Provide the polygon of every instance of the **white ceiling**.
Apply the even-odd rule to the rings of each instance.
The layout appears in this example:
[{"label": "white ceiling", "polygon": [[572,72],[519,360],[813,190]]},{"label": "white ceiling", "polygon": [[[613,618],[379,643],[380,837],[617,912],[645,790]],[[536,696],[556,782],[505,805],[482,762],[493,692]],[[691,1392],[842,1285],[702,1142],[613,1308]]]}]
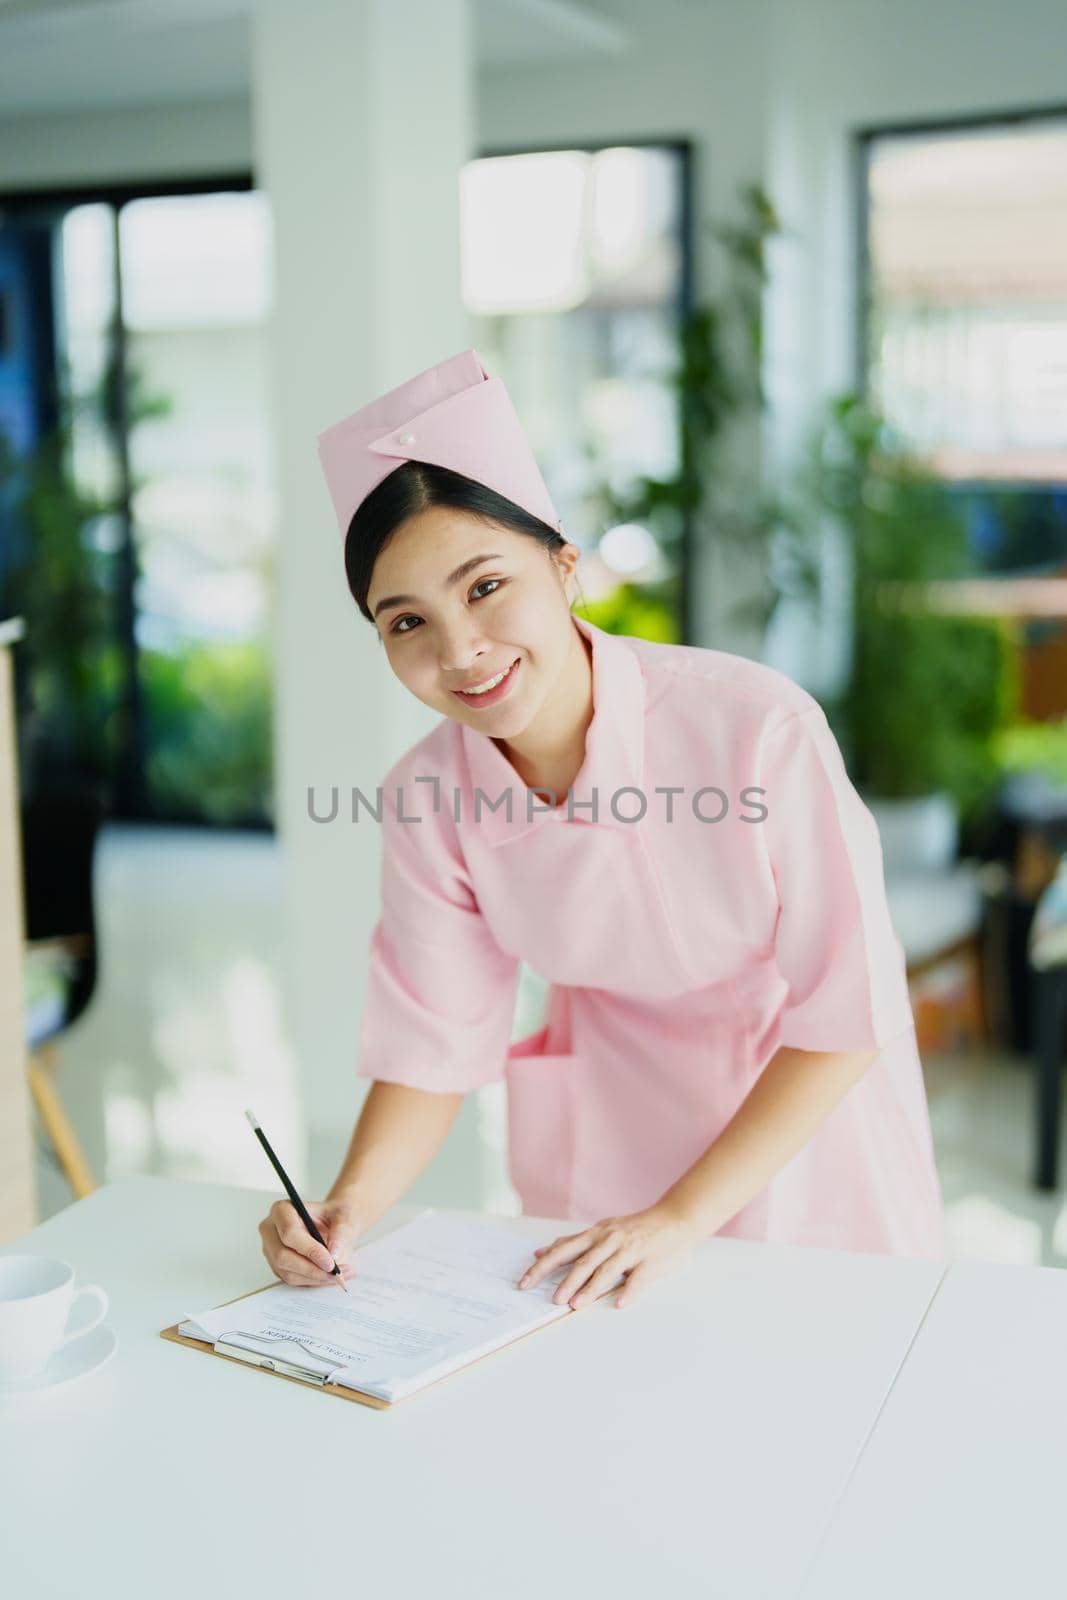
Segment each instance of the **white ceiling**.
[{"label": "white ceiling", "polygon": [[[249,87],[249,14],[258,0],[0,0],[0,117],[242,97]],[[477,64],[484,67],[585,59],[624,52],[629,40],[621,16],[633,9],[633,0],[473,0]]]}]

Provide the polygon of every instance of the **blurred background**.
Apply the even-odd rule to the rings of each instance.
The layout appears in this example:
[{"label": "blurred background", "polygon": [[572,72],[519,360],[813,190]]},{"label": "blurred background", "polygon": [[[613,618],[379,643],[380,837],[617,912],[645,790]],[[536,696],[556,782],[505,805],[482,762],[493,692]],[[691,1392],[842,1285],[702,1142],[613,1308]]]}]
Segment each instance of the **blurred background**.
[{"label": "blurred background", "polygon": [[[345,588],[339,539],[316,461],[314,435],[382,390],[469,344],[506,380],[581,560],[582,613],[609,630],[742,653],[787,671],[822,702],[882,836],[891,909],[905,950],[954,1253],[993,1260],[1067,1263],[1067,1214],[1056,1163],[1067,1016],[1067,102],[1067,13],[1053,0],[656,0],[0,0],[0,663],[6,995],[0,1013],[13,1205],[47,1216],[96,1184],[139,1172],[270,1187],[242,1110],[252,1104],[297,1181],[317,1197],[334,1179],[367,1083],[354,1075],[366,946],[377,912],[378,832],[346,818],[349,788],[366,791],[432,720],[393,683]],[[440,1204],[518,1210],[506,1173],[504,1086],[477,1092],[413,1195]],[[536,1024],[543,986],[523,970],[515,1036]],[[331,827],[311,819],[309,790],[326,810],[333,786],[343,798]]]}]

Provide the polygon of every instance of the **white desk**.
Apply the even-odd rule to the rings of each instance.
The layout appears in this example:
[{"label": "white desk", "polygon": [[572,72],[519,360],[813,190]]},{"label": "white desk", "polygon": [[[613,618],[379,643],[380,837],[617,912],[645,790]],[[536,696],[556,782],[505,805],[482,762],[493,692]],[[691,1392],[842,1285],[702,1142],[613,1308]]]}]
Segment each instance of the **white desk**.
[{"label": "white desk", "polygon": [[[531,1600],[595,1590],[628,1600],[660,1593],[672,1600],[787,1600],[809,1568],[944,1271],[940,1264],[713,1240],[621,1312],[606,1300],[384,1412],[350,1404],[159,1339],[159,1328],[268,1281],[255,1228],[274,1194],[149,1178],[108,1185],[6,1248],[60,1255],[109,1291],[120,1351],[109,1367],[73,1387],[0,1408],[0,1587],[15,1600],[251,1596],[261,1600],[355,1592],[383,1600]],[[516,1220],[533,1239],[576,1230],[578,1224]],[[385,1231],[418,1208],[400,1206],[373,1231]],[[982,1330],[961,1330],[961,1349]]]},{"label": "white desk", "polygon": [[949,1270],[849,1487],[804,1597],[810,1600],[900,1600],[903,1596],[1000,1600],[1007,1596],[1063,1595],[1067,1587],[1064,1495],[1067,1488],[1067,1271],[960,1263]]}]

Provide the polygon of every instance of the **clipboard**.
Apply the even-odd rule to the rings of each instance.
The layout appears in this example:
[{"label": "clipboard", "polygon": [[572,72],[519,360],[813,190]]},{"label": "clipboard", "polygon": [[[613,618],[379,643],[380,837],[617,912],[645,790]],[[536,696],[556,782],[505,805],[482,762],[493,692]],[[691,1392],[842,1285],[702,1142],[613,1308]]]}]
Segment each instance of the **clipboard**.
[{"label": "clipboard", "polygon": [[[336,1384],[329,1384],[321,1373],[301,1366],[298,1362],[286,1361],[227,1344],[222,1339],[213,1343],[183,1334],[179,1331],[180,1323],[176,1323],[160,1331],[160,1337],[168,1341],[248,1366],[254,1367],[290,1381],[319,1388],[324,1392],[378,1409],[388,1409],[398,1402],[385,1400]],[[221,1306],[234,1304],[277,1286],[279,1279],[227,1302],[222,1302]]]},{"label": "clipboard", "polygon": [[[168,1341],[249,1367],[255,1368],[292,1382],[298,1382],[326,1393],[379,1410],[387,1410],[436,1386],[525,1339],[571,1321],[576,1308],[570,1307],[566,1314],[518,1335],[495,1349],[395,1400],[387,1400],[329,1381],[319,1372],[301,1366],[299,1362],[286,1360],[227,1344],[222,1339],[213,1343],[179,1333],[179,1322],[162,1330],[159,1336]],[[220,1305],[231,1305],[278,1286],[279,1279]],[[616,1285],[601,1293],[594,1304],[616,1291]]]}]

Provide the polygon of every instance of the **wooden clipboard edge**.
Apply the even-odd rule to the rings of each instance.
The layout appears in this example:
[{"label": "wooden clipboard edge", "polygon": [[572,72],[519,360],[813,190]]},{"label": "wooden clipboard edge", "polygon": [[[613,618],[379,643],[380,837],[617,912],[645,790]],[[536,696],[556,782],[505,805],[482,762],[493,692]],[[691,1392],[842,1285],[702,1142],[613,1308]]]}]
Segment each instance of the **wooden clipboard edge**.
[{"label": "wooden clipboard edge", "polygon": [[[322,1384],[321,1391],[380,1410],[389,1409],[427,1391],[532,1336],[570,1322],[576,1310],[571,1306],[567,1314],[523,1333],[459,1368],[394,1401],[387,1401],[339,1384]],[[159,1336],[165,1340],[207,1353],[250,1370],[257,1370],[307,1388],[321,1388],[293,1377],[217,1352],[210,1342],[184,1335],[179,1332],[179,1323],[160,1331]],[[260,1288],[237,1297],[212,1309],[218,1309],[264,1291]],[[616,1291],[611,1287],[596,1298],[594,1306]],[[274,1288],[279,1280],[263,1287]]]}]

